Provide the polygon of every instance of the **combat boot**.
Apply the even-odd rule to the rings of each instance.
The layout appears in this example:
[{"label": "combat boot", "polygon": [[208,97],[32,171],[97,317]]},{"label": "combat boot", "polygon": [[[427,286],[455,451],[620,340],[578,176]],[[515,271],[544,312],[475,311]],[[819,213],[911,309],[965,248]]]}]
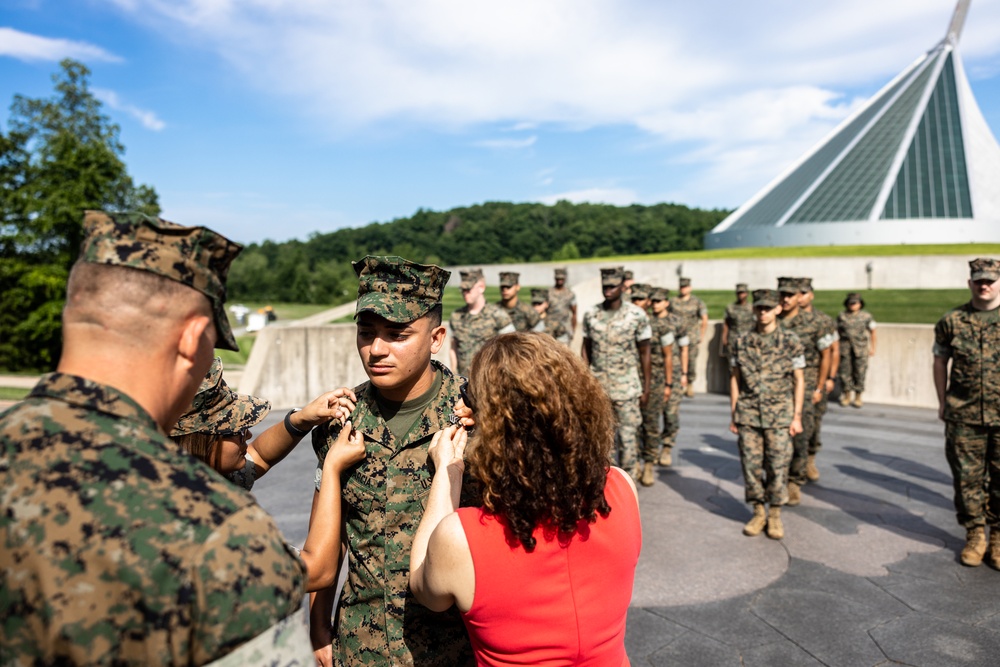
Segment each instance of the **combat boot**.
[{"label": "combat boot", "polygon": [[853,392],[843,391],[841,394],[839,401],[839,405],[843,407],[847,407],[851,403],[852,397]]},{"label": "combat boot", "polygon": [[635,482],[640,482],[642,474],[642,464],[637,461],[633,467],[630,473],[631,476]]},{"label": "combat boot", "polygon": [[743,534],[751,537],[759,535],[763,531],[767,521],[767,516],[765,511],[765,507],[763,503],[755,503],[753,509],[753,517],[745,525],[743,529]]},{"label": "combat boot", "polygon": [[644,463],[641,479],[641,484],[648,487],[654,485],[654,480],[653,463],[651,462]]},{"label": "combat boot", "polygon": [[658,462],[660,466],[668,467],[672,465],[672,453],[671,448],[667,447],[663,447]]},{"label": "combat boot", "polygon": [[772,539],[779,540],[784,537],[784,531],[781,516],[781,506],[771,506],[768,511],[766,535]]},{"label": "combat boot", "polygon": [[796,506],[800,504],[801,498],[800,486],[793,482],[788,482],[788,500],[786,503],[787,506]]},{"label": "combat boot", "polygon": [[963,565],[975,567],[981,564],[987,548],[987,543],[985,534],[985,530],[983,526],[977,526],[967,530],[967,539],[966,544],[961,553],[961,561]]},{"label": "combat boot", "polygon": [[691,398],[695,395],[694,394],[693,384],[688,383],[685,394],[686,397]]},{"label": "combat boot", "polygon": [[813,454],[808,455],[806,470],[806,476],[811,481],[815,481],[819,480],[820,474],[815,464],[816,455]]},{"label": "combat boot", "polygon": [[996,569],[1000,569],[1000,525],[995,525],[990,527],[989,545],[988,552],[988,564]]},{"label": "combat boot", "polygon": [[861,408],[863,405],[862,392],[856,392],[854,398],[852,402],[852,406],[856,408]]}]

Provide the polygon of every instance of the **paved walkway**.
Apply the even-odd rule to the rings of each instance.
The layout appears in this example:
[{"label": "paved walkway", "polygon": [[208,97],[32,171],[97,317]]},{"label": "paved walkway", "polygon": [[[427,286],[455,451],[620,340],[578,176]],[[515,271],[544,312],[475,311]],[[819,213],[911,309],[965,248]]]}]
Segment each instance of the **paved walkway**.
[{"label": "paved walkway", "polygon": [[[640,489],[644,539],[628,623],[627,648],[633,665],[728,666],[892,665],[945,666],[1000,664],[1000,574],[986,566],[966,569],[956,560],[965,535],[954,519],[950,476],[943,453],[943,428],[931,411],[870,405],[860,410],[832,406],[824,424],[824,448],[819,457],[821,480],[804,488],[802,505],[784,510],[785,540],[743,537],[740,529],[751,514],[745,502],[735,437],[728,432],[728,404],[723,396],[701,395],[683,402],[681,435],[673,468],[660,470],[654,487]],[[301,545],[306,535],[314,458],[306,441],[289,458],[258,483],[255,495],[277,519],[290,542]]]}]

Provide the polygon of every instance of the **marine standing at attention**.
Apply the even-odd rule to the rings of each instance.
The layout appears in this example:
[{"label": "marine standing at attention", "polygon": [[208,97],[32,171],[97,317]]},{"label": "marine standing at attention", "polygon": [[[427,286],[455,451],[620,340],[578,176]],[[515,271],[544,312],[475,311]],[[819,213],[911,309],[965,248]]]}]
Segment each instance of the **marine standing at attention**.
[{"label": "marine standing at attention", "polygon": [[557,341],[566,345],[570,345],[571,341],[571,334],[561,321],[555,319],[549,315],[549,290],[544,288],[532,288],[531,293],[531,300],[532,306],[540,317],[544,327],[544,332],[556,339]]},{"label": "marine standing at attention", "polygon": [[452,333],[452,341],[449,353],[450,364],[452,371],[463,376],[468,371],[472,358],[485,341],[498,334],[511,332],[515,330],[509,315],[499,306],[488,303],[485,298],[485,280],[480,268],[460,272],[461,280],[460,286],[466,305],[454,311],[449,322]]},{"label": "marine standing at attention", "polygon": [[862,394],[865,386],[869,357],[875,356],[877,339],[876,332],[877,324],[871,314],[864,310],[865,302],[859,293],[852,292],[847,294],[844,303],[845,310],[837,316],[837,324],[840,341],[840,359],[839,374],[842,389],[839,404],[844,407],[851,405],[860,409],[863,404]]},{"label": "marine standing at attention", "polygon": [[1000,570],[1000,429],[1000,260],[980,258],[969,262],[971,301],[946,313],[935,326],[933,375],[939,406],[938,417],[945,422],[945,453],[952,473],[957,521],[967,530],[966,543],[960,555],[961,562],[968,566],[979,566],[987,552],[986,529],[989,525],[989,564]]},{"label": "marine standing at attention", "polygon": [[640,481],[643,486],[651,486],[654,482],[654,466],[662,456],[664,426],[670,423],[666,413],[666,405],[672,395],[674,383],[673,350],[679,336],[678,331],[679,320],[667,312],[668,293],[666,289],[653,287],[649,291],[649,302],[654,312],[650,315],[651,332],[650,354],[651,360],[651,381],[649,398],[642,410],[642,453],[643,469]]},{"label": "marine standing at attention", "polygon": [[731,431],[739,436],[738,444],[745,483],[745,499],[753,508],[753,516],[743,529],[745,536],[757,536],[766,528],[768,537],[782,540],[784,533],[780,508],[788,499],[787,484],[792,452],[792,437],[803,431],[801,419],[804,391],[803,370],[805,363],[803,347],[796,334],[778,327],[777,317],[781,310],[779,293],[772,289],[761,289],[754,292],[755,329],[731,341],[730,370]]},{"label": "marine standing at attention", "polygon": [[694,393],[693,384],[697,377],[697,365],[700,342],[706,334],[708,322],[708,312],[705,303],[699,298],[691,293],[691,279],[686,277],[680,277],[678,294],[670,299],[670,310],[682,318],[685,324],[690,343],[688,354],[688,365],[686,374],[681,379],[684,389],[684,394],[688,397],[693,397]]},{"label": "marine standing at attention", "polygon": [[531,306],[520,301],[518,296],[520,289],[519,274],[515,272],[500,272],[500,281],[501,299],[497,304],[508,314],[516,331],[544,331],[544,326],[538,313]]},{"label": "marine standing at attention", "polygon": [[306,662],[310,657],[300,610],[306,576],[302,562],[289,550],[273,520],[246,494],[165,436],[189,405],[214,359],[213,348],[238,350],[223,307],[228,266],[242,247],[203,227],[186,227],[140,214],[85,212],[80,256],[70,272],[63,316],[63,348],[57,371],[43,376],[25,400],[0,415],[0,639],[0,663],[9,664],[203,665],[239,650],[241,664]]},{"label": "marine standing at attention", "polygon": [[[351,564],[337,611],[336,623],[330,626],[335,592],[333,587],[316,593],[311,605],[311,635],[319,664],[451,666],[473,664],[472,650],[462,621],[455,608],[445,613],[433,613],[414,599],[408,588],[409,558],[413,537],[423,515],[423,504],[434,474],[427,454],[433,435],[448,426],[460,397],[461,379],[431,358],[444,344],[447,330],[441,324],[442,311],[441,296],[450,274],[439,266],[414,264],[400,257],[367,257],[353,265],[359,279],[356,311],[358,352],[369,380],[354,389],[357,402],[349,423],[364,437],[366,459],[348,470],[341,479],[344,545]],[[312,443],[318,457],[314,515],[325,458],[341,431],[341,423],[335,420],[313,429]]]},{"label": "marine standing at attention", "polygon": [[726,308],[722,325],[720,352],[720,356],[728,356],[733,342],[737,337],[754,329],[755,321],[753,307],[748,299],[748,288],[746,283],[738,283],[735,289],[736,301],[730,304]]},{"label": "marine standing at attention", "polygon": [[577,304],[575,295],[571,289],[566,286],[567,274],[567,268],[555,268],[554,273],[554,287],[550,289],[548,299],[549,305],[547,317],[551,317],[563,325],[569,333],[570,340],[575,333],[577,326]]},{"label": "marine standing at attention", "polygon": [[641,309],[623,300],[623,272],[620,267],[601,269],[604,302],[595,306],[584,315],[582,356],[610,397],[616,414],[618,424],[617,437],[619,449],[616,463],[637,480],[640,476],[640,467],[637,460],[637,438],[642,419],[641,408],[648,400],[650,385],[650,339],[652,334],[648,318]]},{"label": "marine standing at attention", "polygon": [[835,380],[839,372],[840,356],[839,334],[834,320],[824,312],[813,307],[813,303],[815,295],[812,285],[812,278],[808,277],[798,278],[800,285],[800,308],[807,313],[811,313],[819,319],[824,332],[824,336],[831,339],[829,365],[826,378],[823,385],[823,395],[821,399],[815,406],[814,425],[809,443],[806,467],[806,476],[809,481],[818,481],[820,474],[816,464],[816,460],[819,452],[822,448],[822,421],[827,411],[828,405],[828,396],[835,386]]}]

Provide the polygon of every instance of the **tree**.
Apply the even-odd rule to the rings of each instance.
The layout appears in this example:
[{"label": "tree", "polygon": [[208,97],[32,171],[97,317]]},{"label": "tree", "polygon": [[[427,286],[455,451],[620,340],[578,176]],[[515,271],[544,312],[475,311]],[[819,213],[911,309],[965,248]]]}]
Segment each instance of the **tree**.
[{"label": "tree", "polygon": [[59,316],[65,296],[65,278],[77,255],[82,237],[81,219],[86,209],[137,210],[153,215],[159,214],[158,196],[151,186],[133,184],[122,159],[125,150],[119,139],[119,127],[106,116],[88,87],[89,68],[68,58],[60,63],[60,71],[53,75],[55,95],[50,98],[34,99],[15,94],[7,133],[0,132],[0,256],[3,260],[0,330],[0,367],[15,370],[49,370],[58,360],[61,336]]}]

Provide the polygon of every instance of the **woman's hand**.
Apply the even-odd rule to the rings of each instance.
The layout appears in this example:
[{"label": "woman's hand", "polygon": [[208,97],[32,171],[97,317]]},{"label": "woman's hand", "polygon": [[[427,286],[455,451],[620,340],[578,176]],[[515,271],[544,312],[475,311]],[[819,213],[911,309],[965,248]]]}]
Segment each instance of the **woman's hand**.
[{"label": "woman's hand", "polygon": [[464,472],[464,455],[468,440],[468,434],[465,428],[453,425],[435,433],[428,449],[428,454],[434,464],[436,471],[446,472],[450,469],[454,470],[460,474]]},{"label": "woman's hand", "polygon": [[366,452],[363,435],[359,432],[353,429],[351,421],[347,420],[341,429],[337,438],[327,453],[324,463],[324,475],[328,472],[339,474],[351,466],[365,458]]},{"label": "woman's hand", "polygon": [[350,388],[343,387],[338,389],[322,394],[293,415],[293,425],[304,430],[308,430],[313,427],[332,420],[344,424],[355,408],[356,402],[356,396]]}]

